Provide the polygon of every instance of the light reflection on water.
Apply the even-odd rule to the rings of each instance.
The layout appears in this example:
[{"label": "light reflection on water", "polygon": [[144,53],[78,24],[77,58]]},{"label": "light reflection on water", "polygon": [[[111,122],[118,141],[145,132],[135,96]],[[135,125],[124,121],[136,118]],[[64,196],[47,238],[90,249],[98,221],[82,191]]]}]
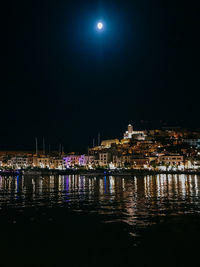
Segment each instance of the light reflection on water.
[{"label": "light reflection on water", "polygon": [[56,176],[32,177],[0,177],[0,207],[23,207],[54,206],[65,207],[75,211],[79,211],[87,213],[95,213],[107,215],[107,222],[111,222],[120,220],[131,225],[139,225],[144,226],[150,223],[153,217],[160,216],[165,216],[169,214],[200,213],[200,176],[194,175],[164,175],[133,177],[116,177],[112,176],[106,177],[88,177],[76,175]]}]

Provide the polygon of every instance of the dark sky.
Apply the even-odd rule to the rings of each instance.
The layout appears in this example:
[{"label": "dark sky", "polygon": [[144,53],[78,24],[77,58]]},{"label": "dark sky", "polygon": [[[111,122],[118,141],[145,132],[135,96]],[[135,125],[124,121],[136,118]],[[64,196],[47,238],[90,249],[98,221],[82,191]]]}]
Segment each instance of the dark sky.
[{"label": "dark sky", "polygon": [[[99,1],[35,0],[8,0],[8,47],[7,60],[8,66],[6,79],[1,91],[1,120],[0,149],[33,149],[35,135],[41,140],[43,136],[51,146],[57,148],[60,142],[64,145],[66,151],[82,149],[92,144],[92,138],[100,132],[103,138],[121,137],[124,130],[129,122],[140,127],[140,121],[164,121],[171,125],[176,125],[200,127],[199,96],[199,70],[200,50],[199,33],[200,29],[198,1],[174,1],[128,0],[124,1],[110,0]],[[99,33],[95,28],[95,24],[100,18],[105,24],[105,30]]]}]

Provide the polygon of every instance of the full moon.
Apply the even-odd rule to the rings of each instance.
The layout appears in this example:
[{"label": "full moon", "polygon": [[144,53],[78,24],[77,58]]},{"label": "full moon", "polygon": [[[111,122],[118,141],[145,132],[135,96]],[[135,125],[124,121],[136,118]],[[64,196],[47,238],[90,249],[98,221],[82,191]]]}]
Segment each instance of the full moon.
[{"label": "full moon", "polygon": [[97,27],[100,31],[103,27],[103,25],[100,21],[97,25]]}]

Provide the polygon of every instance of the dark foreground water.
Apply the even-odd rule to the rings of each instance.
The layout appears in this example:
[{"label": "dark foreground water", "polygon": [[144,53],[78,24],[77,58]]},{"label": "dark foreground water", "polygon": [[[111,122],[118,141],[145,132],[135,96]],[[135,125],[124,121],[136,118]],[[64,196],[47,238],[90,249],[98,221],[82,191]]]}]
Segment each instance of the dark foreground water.
[{"label": "dark foreground water", "polygon": [[200,241],[200,177],[196,175],[165,175],[133,177],[89,177],[69,175],[70,176],[26,177],[0,177],[0,266],[113,266],[197,266],[199,261]]}]

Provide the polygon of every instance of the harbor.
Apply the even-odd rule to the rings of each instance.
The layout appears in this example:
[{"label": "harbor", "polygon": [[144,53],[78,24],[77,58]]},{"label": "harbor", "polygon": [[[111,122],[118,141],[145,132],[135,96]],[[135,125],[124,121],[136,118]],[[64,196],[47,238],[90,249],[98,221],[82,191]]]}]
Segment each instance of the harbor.
[{"label": "harbor", "polygon": [[[55,175],[4,177],[0,176],[0,201],[1,261],[11,265],[17,262],[24,266],[41,266],[55,266],[64,262],[73,266],[79,265],[81,260],[82,266],[93,266],[98,258],[99,265],[112,266],[149,266],[163,267],[176,266],[193,266],[198,257],[198,248],[197,244],[200,237],[200,175],[166,175],[157,175],[137,176],[132,177],[106,176],[88,177],[80,175]],[[12,258],[8,253],[12,249]]]}]

